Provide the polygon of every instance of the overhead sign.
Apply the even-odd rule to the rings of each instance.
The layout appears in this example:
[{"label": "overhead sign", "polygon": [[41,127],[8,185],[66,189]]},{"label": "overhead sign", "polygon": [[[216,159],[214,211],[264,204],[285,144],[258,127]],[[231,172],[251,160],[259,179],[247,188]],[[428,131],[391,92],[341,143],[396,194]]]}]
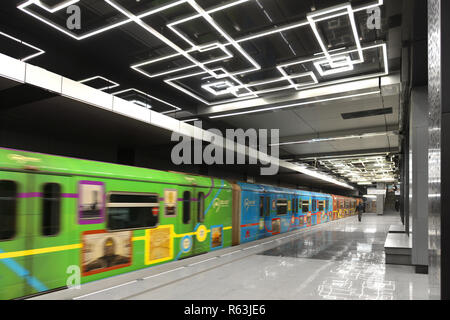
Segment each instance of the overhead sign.
[{"label": "overhead sign", "polygon": [[386,195],[386,189],[378,189],[370,188],[368,189],[367,190],[367,194],[370,195]]}]

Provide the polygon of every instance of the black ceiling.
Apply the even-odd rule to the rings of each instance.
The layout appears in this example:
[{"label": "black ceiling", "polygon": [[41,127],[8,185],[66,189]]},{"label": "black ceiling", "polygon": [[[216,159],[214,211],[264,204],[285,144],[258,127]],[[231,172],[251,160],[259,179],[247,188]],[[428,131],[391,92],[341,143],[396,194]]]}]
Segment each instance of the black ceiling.
[{"label": "black ceiling", "polygon": [[[36,57],[29,62],[75,80],[80,80],[100,75],[121,85],[106,92],[111,92],[134,88],[192,112],[202,103],[163,82],[164,77],[149,78],[130,68],[133,64],[176,52],[134,23],[128,23],[108,31],[79,41],[72,38],[19,10],[17,6],[25,2],[5,0],[0,8],[0,30],[45,50],[45,54]],[[241,39],[265,30],[305,20],[307,13],[345,3],[339,0],[253,0],[210,15],[232,39]],[[242,47],[261,67],[259,71],[240,75],[238,80],[248,83],[274,77],[276,73],[276,65],[288,61],[310,57],[321,50],[309,25],[241,43]],[[79,36],[98,28],[126,20],[125,16],[102,0],[82,0],[76,4],[82,9],[82,29],[72,31]],[[190,5],[185,3],[141,19],[185,51],[190,46],[167,27],[168,23],[196,13]],[[185,23],[179,23],[176,28],[199,46],[218,40],[220,36],[202,19],[193,19]],[[351,30],[347,16],[340,16],[333,22],[341,27],[329,29],[321,22],[317,24],[320,34],[329,43],[328,50],[339,49]],[[368,13],[364,10],[354,13],[362,46],[385,40],[387,29],[384,22],[382,30],[367,30],[366,23]],[[115,0],[114,2],[136,15],[175,1]],[[225,67],[230,73],[251,66],[233,46],[227,46],[234,58],[209,64],[210,69]],[[381,68],[382,52],[378,49],[364,51],[365,60],[371,62],[354,68],[357,75],[375,72]],[[203,93],[201,98],[210,99],[216,98],[201,88],[204,75],[175,81],[181,87]],[[68,15],[64,9],[52,14],[37,6],[30,6],[29,10],[64,26]],[[186,59],[178,57],[152,66],[152,72],[165,71],[169,68],[181,68],[186,66]],[[199,61],[206,61],[217,58],[224,54],[223,50],[217,48],[191,54]],[[2,41],[3,51],[13,56],[23,57],[29,54],[30,48],[25,46],[7,47]],[[219,0],[197,0],[196,3],[206,10],[231,2]],[[368,0],[357,0],[350,3],[355,7],[375,2]],[[58,0],[41,0],[46,6],[54,6],[64,1]],[[155,111],[168,111],[167,105],[156,103]],[[294,83],[301,85],[308,82],[310,78],[297,78]],[[307,69],[313,67],[305,64],[291,67]],[[259,90],[267,89],[267,85],[253,87]],[[339,76],[330,75],[326,80],[332,80]],[[194,72],[199,69],[195,67],[188,71]],[[299,72],[288,68],[287,72]],[[181,75],[176,72],[169,76]]]}]

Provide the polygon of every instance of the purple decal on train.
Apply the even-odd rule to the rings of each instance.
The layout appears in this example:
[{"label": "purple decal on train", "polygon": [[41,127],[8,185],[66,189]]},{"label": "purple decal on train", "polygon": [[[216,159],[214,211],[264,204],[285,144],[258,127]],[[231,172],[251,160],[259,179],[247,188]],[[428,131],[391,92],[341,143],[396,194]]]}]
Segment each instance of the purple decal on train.
[{"label": "purple decal on train", "polygon": [[105,219],[105,199],[106,201],[104,186],[104,182],[92,181],[80,181],[78,187],[79,194],[78,199],[78,224],[96,224],[103,223]]}]

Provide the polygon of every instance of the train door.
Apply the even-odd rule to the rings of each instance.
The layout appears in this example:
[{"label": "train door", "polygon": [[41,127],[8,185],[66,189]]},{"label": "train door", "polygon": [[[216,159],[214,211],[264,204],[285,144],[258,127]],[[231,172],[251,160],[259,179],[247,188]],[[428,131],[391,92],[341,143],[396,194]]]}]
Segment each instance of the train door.
[{"label": "train door", "polygon": [[259,237],[261,238],[271,235],[266,232],[266,226],[270,226],[271,224],[271,219],[272,203],[270,194],[265,193],[264,196],[264,216],[262,217],[262,221],[260,221],[259,232]]},{"label": "train door", "polygon": [[267,197],[268,196],[263,193],[261,193],[259,197],[259,218],[258,220],[259,222],[257,234],[258,234],[257,239],[261,239],[265,236],[265,232],[264,228],[265,218],[267,210]]},{"label": "train door", "polygon": [[[192,202],[191,215],[191,226],[196,234],[194,235],[193,242],[193,253],[196,254],[207,252],[210,250],[210,243],[208,240],[208,225],[206,222],[206,209],[205,205],[206,195],[209,191],[207,189],[199,188],[195,188],[194,191],[195,197]],[[214,235],[211,236],[212,242],[214,242]]]},{"label": "train door", "polygon": [[[190,241],[183,241],[190,244],[190,248],[188,247],[184,248],[184,252],[192,254],[197,254],[198,247],[200,242],[197,235],[201,233],[201,237],[200,240],[206,241],[207,234],[207,230],[203,227],[197,226],[197,205],[194,205],[194,197],[195,193],[193,188],[189,187],[182,189],[182,209],[181,220],[179,232],[181,234]],[[200,228],[198,233],[196,227]]]},{"label": "train door", "polygon": [[312,197],[311,214],[311,225],[316,225],[317,223],[317,202],[318,202],[316,197]]},{"label": "train door", "polygon": [[301,225],[306,227],[311,225],[311,221],[310,200],[310,198],[308,197],[303,197],[302,200],[302,214]]},{"label": "train door", "polygon": [[[29,256],[31,260],[30,266],[36,279],[40,282],[43,288],[52,289],[66,286],[67,275],[67,270],[70,264],[70,256],[74,254],[70,251],[81,241],[76,237],[71,237],[71,225],[75,224],[74,220],[76,207],[76,184],[72,183],[73,178],[65,176],[33,174],[30,178],[35,197],[30,198],[31,209],[29,218],[30,224],[29,228],[31,239],[31,248],[40,250],[39,254]],[[39,288],[34,288],[36,292],[40,291]]]},{"label": "train door", "polygon": [[27,227],[26,227],[31,210],[29,202],[30,191],[28,181],[28,175],[24,173],[8,172],[2,171],[0,181],[0,299],[5,300],[23,296],[32,293],[33,284],[32,281],[33,277],[30,267],[30,258],[25,253],[32,247],[29,242],[30,238],[27,233]]}]

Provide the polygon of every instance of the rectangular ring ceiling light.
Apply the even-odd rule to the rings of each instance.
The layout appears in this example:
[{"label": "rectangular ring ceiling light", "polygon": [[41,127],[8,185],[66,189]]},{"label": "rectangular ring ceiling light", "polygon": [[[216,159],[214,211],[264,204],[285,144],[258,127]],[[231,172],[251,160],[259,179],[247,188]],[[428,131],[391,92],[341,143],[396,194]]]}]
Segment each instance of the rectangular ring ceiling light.
[{"label": "rectangular ring ceiling light", "polygon": [[379,90],[375,91],[359,94],[348,95],[334,98],[323,99],[312,101],[296,103],[279,106],[274,107],[257,109],[245,111],[226,114],[214,116],[210,116],[209,118],[214,119],[219,118],[230,117],[239,115],[255,113],[274,110],[289,108],[301,106],[311,104],[326,102],[340,100],[350,98],[365,96],[370,95],[379,94],[382,92]]},{"label": "rectangular ring ceiling light", "polygon": [[89,85],[88,83],[96,80],[99,79],[107,83],[110,83],[111,85],[100,88],[94,88],[102,91],[112,89],[119,86],[119,84],[104,77],[100,76],[93,76],[95,77],[90,77],[90,78],[78,81],[80,83],[86,84]]},{"label": "rectangular ring ceiling light", "polygon": [[0,35],[26,46],[33,49],[34,50],[38,51],[37,52],[33,54],[23,58],[19,59],[20,61],[24,62],[32,59],[45,53],[45,51],[19,39],[14,37],[10,35],[0,31]]},{"label": "rectangular ring ceiling light", "polygon": [[166,114],[174,112],[179,111],[182,109],[166,101],[153,96],[142,91],[134,88],[129,88],[131,89],[127,89],[119,91],[112,93],[112,95],[116,95],[115,96],[129,92],[136,92],[149,98],[149,99],[153,99],[157,101],[174,109],[169,111],[161,112],[161,114]]}]

